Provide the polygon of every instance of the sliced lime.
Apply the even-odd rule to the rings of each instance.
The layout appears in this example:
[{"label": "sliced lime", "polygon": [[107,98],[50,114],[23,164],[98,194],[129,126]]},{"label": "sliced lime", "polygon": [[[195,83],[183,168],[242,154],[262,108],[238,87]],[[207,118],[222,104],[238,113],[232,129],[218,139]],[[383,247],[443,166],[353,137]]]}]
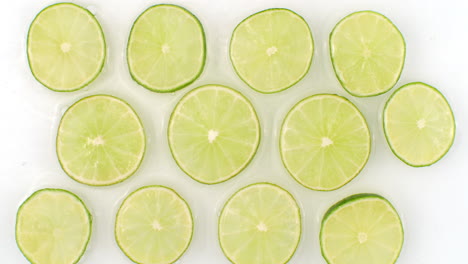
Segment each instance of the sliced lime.
[{"label": "sliced lime", "polygon": [[323,218],[320,235],[320,242],[323,256],[329,264],[347,264],[351,263],[368,264],[391,264],[395,263],[400,253],[403,244],[404,234],[401,221],[397,212],[391,204],[384,198],[375,194],[358,194],[349,197],[339,202],[330,208]]},{"label": "sliced lime", "polygon": [[132,77],[136,82],[148,89],[159,92],[171,92],[183,88],[196,80],[203,70],[205,62],[206,50],[205,35],[201,24],[195,16],[185,9],[181,7],[173,5],[162,4],[150,7],[140,15],[134,23],[129,37],[127,49],[127,58],[129,70]]},{"label": "sliced lime", "polygon": [[80,198],[70,192],[60,189],[42,189],[34,193],[22,204],[18,210],[16,222],[16,239],[18,246],[24,255],[31,263],[38,264],[70,264],[77,263],[85,251],[91,235],[92,223],[92,218],[88,210]]},{"label": "sliced lime", "polygon": [[297,14],[290,10],[286,9],[268,9],[250,16],[241,22],[235,29],[232,36],[230,46],[230,55],[233,66],[240,78],[251,87],[256,90],[263,93],[274,93],[287,89],[302,79],[308,71],[310,67],[313,55],[314,46],[311,32],[305,20]]},{"label": "sliced lime", "polygon": [[220,245],[225,255],[232,263],[241,264],[253,263],[258,264],[284,264],[292,257],[298,245],[301,234],[301,217],[300,210],[294,198],[290,193],[276,185],[265,183],[256,183],[243,188],[237,192],[228,200],[221,213],[219,220],[219,237]]},{"label": "sliced lime", "polygon": [[260,139],[260,127],[258,117],[251,103],[240,93],[230,88],[218,85],[207,85],[195,89],[185,95],[176,106],[170,118],[168,129],[168,140],[173,157],[182,170],[195,180],[208,184],[218,183],[227,180],[236,175],[246,167],[256,153]]},{"label": "sliced lime", "polygon": [[188,247],[191,241],[193,230],[193,222],[191,212],[187,203],[174,190],[161,186],[147,186],[139,189],[130,194],[123,202],[116,216],[115,231],[116,240],[119,246],[122,250],[130,259],[136,263],[147,264],[161,264],[172,263],[181,257]]},{"label": "sliced lime", "polygon": [[359,11],[351,14],[342,19],[335,27],[330,35],[330,51],[332,63],[337,77],[345,89],[352,95],[361,97],[374,96],[387,92],[395,85],[399,78],[404,65],[406,48],[404,38],[396,26],[386,17],[378,13],[371,11]]},{"label": "sliced lime", "polygon": [[340,96],[327,94],[319,94],[304,99],[294,106],[287,115],[283,123],[280,134],[280,151],[283,163],[291,175],[301,184],[310,189],[325,191],[333,190],[341,187],[356,177],[366,164],[370,154],[371,139],[370,134],[365,118],[353,104],[345,98]]},{"label": "sliced lime", "polygon": [[102,30],[94,15],[82,7],[71,3],[58,3],[45,8],[38,14],[32,23],[28,33],[27,48],[27,52],[29,63],[32,73],[37,80],[49,89],[56,91],[72,91],[80,89],[92,82],[99,74],[103,68],[106,55],[106,44]]},{"label": "sliced lime", "polygon": [[56,143],[58,159],[63,169],[70,177],[79,182],[90,185],[110,185],[123,181],[137,170],[142,160],[145,150],[145,136],[143,127],[139,118],[132,108],[125,102],[118,98],[106,95],[96,95],[81,99],[70,107],[63,116],[59,126]]},{"label": "sliced lime", "polygon": [[441,159],[448,151],[453,143],[455,135],[455,123],[453,114],[449,104],[442,94],[435,88],[423,83],[418,82],[407,84],[396,90],[387,102],[383,114],[383,126],[387,141],[394,154],[401,160],[409,165],[417,167],[430,165]]}]

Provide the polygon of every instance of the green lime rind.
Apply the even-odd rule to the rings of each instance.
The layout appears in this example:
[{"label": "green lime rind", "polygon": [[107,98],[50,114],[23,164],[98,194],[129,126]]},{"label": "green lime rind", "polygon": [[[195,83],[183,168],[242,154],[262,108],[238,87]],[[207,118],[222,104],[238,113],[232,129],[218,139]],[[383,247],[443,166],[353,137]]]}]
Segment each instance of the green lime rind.
[{"label": "green lime rind", "polygon": [[[422,82],[413,82],[404,85],[397,89],[389,98],[385,104],[382,116],[382,121],[384,134],[388,145],[394,155],[403,162],[408,165],[414,167],[423,167],[430,166],[434,164],[440,160],[448,153],[454,142],[456,133],[456,124],[454,115],[449,103],[442,93],[439,90],[432,86]],[[451,140],[446,149],[438,158],[433,161],[426,164],[415,164],[403,158],[394,148],[391,144],[389,136],[387,131],[385,114],[390,101],[391,101],[398,92],[412,85],[418,85],[418,84],[424,86],[433,90],[443,99],[451,113],[451,118],[453,125],[453,130],[451,136]]]},{"label": "green lime rind", "polygon": [[[64,2],[60,3],[56,3],[48,6],[41,10],[35,17],[31,23],[28,30],[27,39],[27,51],[28,65],[34,78],[45,87],[53,91],[58,92],[73,92],[81,89],[87,86],[93,82],[101,73],[104,67],[106,61],[107,55],[107,45],[103,30],[99,22],[94,15],[87,9],[83,7],[73,3],[69,2]],[[89,16],[96,24],[99,27],[100,31],[99,31],[102,39],[104,48],[103,51],[103,58],[100,66],[98,70],[91,79],[84,84],[78,87],[71,89],[63,90],[51,87],[48,85],[35,74],[32,66],[30,57],[31,57],[29,50],[30,44],[30,37],[31,29],[33,25],[41,14],[48,9],[60,5],[71,5],[76,7],[86,12]]]},{"label": "green lime rind", "polygon": [[93,219],[91,214],[89,210],[86,206],[84,202],[75,194],[69,191],[64,189],[54,188],[45,188],[36,191],[32,194],[22,203],[18,209],[16,216],[15,229],[15,239],[16,243],[22,254],[30,263],[35,264],[47,264],[43,263],[36,262],[28,256],[18,240],[18,226],[19,216],[21,212],[24,205],[34,197],[42,192],[64,192],[70,195],[76,199],[83,207],[88,217],[89,223],[89,232],[87,240],[84,245],[82,250],[80,254],[75,261],[69,264],[74,264],[78,263],[86,251],[88,245],[92,234],[92,225]]}]

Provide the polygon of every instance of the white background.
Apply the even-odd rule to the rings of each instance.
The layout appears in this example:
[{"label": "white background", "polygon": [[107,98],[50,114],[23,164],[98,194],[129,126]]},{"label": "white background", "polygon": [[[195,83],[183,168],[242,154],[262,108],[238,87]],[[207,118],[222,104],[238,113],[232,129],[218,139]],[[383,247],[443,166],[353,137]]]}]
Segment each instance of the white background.
[{"label": "white background", "polygon": [[[401,214],[405,230],[405,244],[398,263],[415,264],[467,263],[468,229],[468,21],[468,9],[461,0],[390,0],[386,1],[368,0],[319,1],[303,0],[214,0],[168,1],[186,7],[199,17],[205,29],[207,38],[207,63],[203,74],[194,84],[173,94],[157,94],[140,87],[131,80],[126,67],[124,54],[128,33],[135,18],[146,8],[160,2],[141,0],[80,0],[75,3],[91,8],[103,26],[108,45],[108,58],[103,72],[88,88],[72,93],[59,93],[48,90],[34,80],[27,66],[25,41],[29,24],[37,13],[52,1],[13,0],[3,4],[0,19],[0,141],[0,263],[27,263],[15,244],[14,231],[16,211],[21,202],[37,189],[45,187],[60,187],[73,191],[85,201],[94,216],[93,234],[88,249],[80,263],[120,264],[131,263],[120,251],[114,240],[113,232],[114,216],[121,201],[130,192],[138,187],[150,184],[163,184],[175,189],[189,202],[195,217],[195,230],[193,242],[178,263],[228,263],[218,246],[217,235],[217,216],[225,200],[239,188],[253,182],[266,181],[277,183],[292,192],[301,206],[303,217],[303,235],[298,249],[290,263],[325,263],[320,254],[318,235],[321,218],[329,206],[348,195],[360,192],[375,192],[387,197]],[[353,98],[341,88],[333,73],[327,48],[328,34],[339,19],[352,12],[364,9],[379,11],[389,17],[399,28],[406,39],[407,51],[406,63],[398,86],[414,81],[422,81],[439,88],[451,104],[457,121],[457,133],[453,147],[441,161],[430,167],[413,169],[394,157],[384,140],[380,119],[383,104],[393,91],[378,97],[365,99]],[[249,97],[260,115],[263,136],[259,151],[248,168],[233,179],[221,184],[208,186],[195,182],[180,170],[170,156],[165,133],[170,112],[179,98],[192,88],[208,83],[218,83],[236,88]],[[278,137],[279,126],[289,108],[303,97],[321,92],[337,93],[350,99],[363,111],[370,125],[374,144],[369,162],[360,175],[344,187],[334,192],[318,192],[309,190],[296,183],[282,166],[278,152]],[[127,181],[111,187],[89,187],[73,181],[61,170],[55,154],[54,143],[58,121],[64,110],[79,98],[96,93],[106,93],[118,96],[129,102],[141,116],[148,138],[147,154],[138,172]],[[272,95],[259,94],[246,86],[234,73],[227,54],[230,35],[236,24],[250,14],[271,7],[287,7],[302,15],[311,27],[316,47],[312,68],[303,80],[287,91]]]}]

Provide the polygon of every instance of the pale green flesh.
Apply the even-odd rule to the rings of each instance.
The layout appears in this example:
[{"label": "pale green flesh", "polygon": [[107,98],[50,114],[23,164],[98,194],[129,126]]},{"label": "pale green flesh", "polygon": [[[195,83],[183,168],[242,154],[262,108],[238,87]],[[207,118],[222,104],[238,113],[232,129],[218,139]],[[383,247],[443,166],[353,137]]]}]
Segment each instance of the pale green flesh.
[{"label": "pale green flesh", "polygon": [[363,11],[351,14],[340,21],[336,26],[330,36],[330,48],[331,56],[336,75],[345,89],[353,95],[358,96],[374,96],[386,92],[392,88],[398,80],[402,70],[405,58],[405,43],[402,35],[393,23],[382,15],[371,11]]},{"label": "pale green flesh", "polygon": [[180,7],[171,5],[158,5],[149,8],[136,20],[131,31],[128,43],[127,57],[130,73],[137,82],[149,89],[162,92],[172,91],[181,88],[195,80],[199,75],[203,68],[205,60],[205,39],[202,27],[198,19],[186,10]]},{"label": "pale green flesh", "polygon": [[172,190],[161,186],[148,186],[140,189],[128,196],[120,208],[116,218],[115,232],[117,243],[125,254],[135,262],[145,264],[162,264],[175,262],[185,251],[189,245],[192,237],[193,225],[190,209],[185,201],[176,193]]},{"label": "pale green flesh", "polygon": [[288,114],[282,126],[280,137],[280,151],[283,162],[288,171],[299,183],[311,189],[324,191],[337,189],[353,179],[362,169],[366,163],[370,154],[370,133],[364,117],[354,105],[343,97],[332,95],[322,94],[309,97],[297,104]]},{"label": "pale green flesh", "polygon": [[301,233],[301,220],[299,208],[293,197],[285,190],[277,186],[270,184],[261,183],[251,185],[242,189],[232,196],[223,209],[220,216],[219,223],[219,237],[221,248],[229,260],[234,263],[239,264],[255,263],[256,264],[280,264],[285,263],[291,258],[295,251],[299,242]]},{"label": "pale green flesh", "polygon": [[197,181],[210,184],[222,182],[239,173],[252,159],[258,147],[260,138],[260,130],[259,121],[254,109],[249,101],[238,92],[230,88],[214,85],[208,85],[193,90],[183,97],[174,110],[169,123],[168,133],[169,145],[176,162],[185,172]]},{"label": "pale green flesh", "polygon": [[84,204],[75,196],[63,190],[56,190],[44,189],[33,194],[20,208],[17,215],[16,238],[19,247],[25,256],[31,263],[38,264],[69,264],[76,263],[80,258],[84,252],[91,234],[91,218]]},{"label": "pale green flesh", "polygon": [[27,49],[29,62],[32,72],[36,79],[50,89],[60,91],[72,91],[83,87],[96,78],[103,66],[106,54],[106,46],[102,30],[98,22],[93,15],[83,8],[73,4],[67,3],[61,3],[49,7],[43,10],[35,19],[31,25],[28,35],[28,45]]},{"label": "pale green flesh", "polygon": [[403,242],[403,228],[398,214],[388,201],[378,197],[371,196],[363,198],[357,198],[344,203],[327,215],[322,223],[322,228],[320,238],[322,253],[327,262],[331,264],[347,264],[351,263],[368,264],[393,264],[399,256]]},{"label": "pale green flesh", "polygon": [[241,22],[234,31],[232,37],[230,47],[230,52],[231,60],[235,69],[241,78],[250,86],[254,89],[264,93],[271,93],[283,90],[291,86],[304,77],[310,66],[314,48],[312,36],[309,28],[307,24],[302,18],[292,11],[284,9],[271,9],[253,15]]},{"label": "pale green flesh", "polygon": [[57,138],[57,154],[62,167],[69,176],[78,181],[90,185],[107,185],[119,182],[127,178],[136,171],[143,157],[145,149],[145,134],[141,123],[137,115],[130,106],[120,99],[110,96],[98,95],[85,98],[72,105],[63,116],[59,128]]},{"label": "pale green flesh", "polygon": [[434,88],[422,83],[413,83],[407,85],[396,91],[389,100],[384,111],[384,127],[388,142],[391,148],[397,156],[405,162],[413,166],[427,166],[439,160],[449,149],[453,143],[455,131],[455,124],[453,114],[448,103],[442,95]]}]

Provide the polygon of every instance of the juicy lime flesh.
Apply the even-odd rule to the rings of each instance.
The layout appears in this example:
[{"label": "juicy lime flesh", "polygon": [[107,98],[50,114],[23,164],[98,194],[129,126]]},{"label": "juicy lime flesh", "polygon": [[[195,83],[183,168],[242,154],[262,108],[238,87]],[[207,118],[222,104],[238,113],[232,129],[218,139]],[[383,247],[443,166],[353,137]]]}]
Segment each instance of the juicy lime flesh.
[{"label": "juicy lime flesh", "polygon": [[162,92],[167,91],[172,91],[185,86],[194,81],[200,74],[203,69],[205,58],[205,39],[203,30],[201,25],[197,18],[183,8],[171,5],[156,5],[146,10],[135,22],[129,37],[127,54],[130,73],[137,82],[149,89]]},{"label": "juicy lime flesh", "polygon": [[170,148],[177,163],[186,173],[196,180],[205,183],[216,183],[224,181],[239,173],[252,159],[259,145],[260,135],[259,121],[255,111],[250,102],[238,92],[226,87],[214,85],[209,85],[195,89],[182,98],[176,107],[169,123],[168,135]]},{"label": "juicy lime flesh", "polygon": [[17,215],[16,238],[19,247],[25,256],[31,263],[40,264],[65,264],[76,263],[84,252],[91,234],[91,218],[88,211],[82,202],[75,196],[63,190],[54,190],[46,189],[34,193],[20,208]]},{"label": "juicy lime flesh", "polygon": [[384,127],[388,143],[396,155],[401,159],[411,165],[416,166],[422,166],[429,165],[439,160],[449,149],[453,143],[455,131],[455,124],[453,114],[449,105],[445,98],[434,88],[422,83],[413,83],[407,85],[396,91],[389,100],[384,111]]},{"label": "juicy lime flesh", "polygon": [[301,220],[299,208],[293,197],[286,190],[271,184],[262,183],[251,185],[242,189],[232,196],[223,209],[219,221],[219,234],[220,244],[222,249],[231,262],[238,264],[250,263],[263,264],[275,264],[286,263],[293,255],[299,242],[301,231]]},{"label": "juicy lime flesh", "polygon": [[120,247],[129,258],[138,263],[149,263],[153,264],[172,263],[178,259],[186,250],[191,240],[193,227],[191,212],[187,204],[177,193],[170,189],[159,186],[148,186],[140,189],[131,194],[123,203],[117,215],[116,220],[115,231],[116,239]]},{"label": "juicy lime flesh", "polygon": [[306,22],[298,15],[290,10],[282,9],[271,9],[253,15],[241,22],[234,31],[232,36],[230,48],[230,54],[233,65],[238,74],[246,83],[254,89],[266,93],[271,93],[283,90],[291,86],[304,77],[310,66],[314,48],[312,36],[309,28]]},{"label": "juicy lime flesh", "polygon": [[339,188],[351,180],[362,170],[368,159],[370,152],[370,133],[366,122],[363,116],[353,104],[341,96],[323,94],[309,97],[298,103],[288,114],[282,126],[280,137],[280,151],[284,165],[293,177],[300,183],[309,188],[317,190],[331,190]]},{"label": "juicy lime flesh", "polygon": [[145,134],[141,123],[137,115],[129,105],[117,98],[105,95],[97,95],[82,99],[70,107],[63,116],[59,128],[57,138],[57,152],[60,163],[67,174],[74,179],[80,182],[91,185],[108,185],[124,180],[136,171],[143,157],[145,149]]},{"label": "juicy lime flesh", "polygon": [[323,221],[320,238],[322,253],[329,264],[346,264],[350,263],[371,264],[390,264],[394,263],[398,257],[402,247],[403,241],[403,228],[398,214],[389,202],[382,198],[377,196],[370,195],[361,197],[344,202],[328,212]]},{"label": "juicy lime flesh", "polygon": [[389,90],[395,85],[398,80],[402,70],[405,58],[405,43],[402,35],[393,23],[382,15],[371,11],[355,12],[341,20],[336,26],[330,36],[330,48],[331,56],[336,75],[345,89],[352,94],[356,96],[374,96],[385,92]]},{"label": "juicy lime flesh", "polygon": [[67,3],[62,3],[48,7],[39,13],[31,25],[28,35],[28,46],[27,50],[29,62],[32,72],[38,81],[53,90],[64,91],[72,91],[83,87],[96,78],[103,66],[105,58],[105,42],[102,30],[98,22],[93,15],[83,8],[73,4]]}]

